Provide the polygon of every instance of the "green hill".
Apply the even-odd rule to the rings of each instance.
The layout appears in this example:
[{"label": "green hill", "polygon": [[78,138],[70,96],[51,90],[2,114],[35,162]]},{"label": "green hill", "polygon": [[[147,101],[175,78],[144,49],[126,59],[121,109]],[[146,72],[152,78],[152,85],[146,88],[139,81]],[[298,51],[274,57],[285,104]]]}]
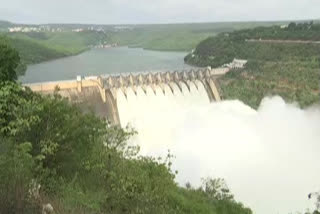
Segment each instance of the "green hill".
[{"label": "green hill", "polygon": [[10,38],[19,39],[35,43],[47,48],[52,49],[56,51],[61,52],[67,55],[77,54],[83,51],[87,50],[90,45],[94,45],[106,40],[107,37],[105,33],[101,32],[93,31],[85,31],[81,32],[44,32],[14,33],[7,34]]},{"label": "green hill", "polygon": [[11,22],[0,20],[0,29],[3,28],[7,28],[13,26],[13,24]]},{"label": "green hill", "polygon": [[[218,67],[233,60],[234,58],[247,59],[248,61],[246,68],[232,71],[220,79],[221,90],[225,99],[239,99],[255,108],[258,107],[263,97],[270,95],[279,95],[289,102],[298,102],[303,108],[319,101],[319,82],[320,76],[319,69],[320,43],[294,43],[294,41],[320,41],[320,24],[311,23],[292,23],[284,29],[279,26],[265,27],[236,31],[232,33],[222,33],[215,37],[209,38],[201,42],[197,47],[194,52],[185,57],[186,62],[193,65]],[[254,41],[247,41],[251,39],[258,39]]]},{"label": "green hill", "polygon": [[101,32],[93,31],[85,31],[81,32],[58,32],[54,33],[50,32],[32,32],[24,33],[20,32],[14,33],[5,33],[1,39],[5,39],[19,52],[21,59],[21,65],[19,70],[19,74],[22,75],[26,69],[26,65],[38,63],[63,57],[78,54],[86,50],[88,50],[91,45],[95,45],[100,43],[106,41],[107,37],[105,33]]},{"label": "green hill", "polygon": [[[67,56],[67,54],[63,52],[58,51],[39,44],[35,42],[22,39],[14,38],[9,40],[13,48],[14,47],[19,53],[23,64],[25,65],[39,63],[45,61],[63,57]],[[22,74],[24,73],[19,73]]]},{"label": "green hill", "polygon": [[[29,32],[1,33],[10,39],[12,45],[19,51],[22,59],[21,74],[28,64],[32,64],[67,56],[78,54],[89,49],[90,46],[102,43],[117,43],[120,45],[156,50],[175,51],[189,51],[195,48],[199,42],[209,37],[215,36],[223,32],[231,32],[235,30],[260,26],[271,26],[275,24],[285,24],[288,22],[232,22],[228,23],[204,23],[182,24],[168,24],[146,25],[130,25],[126,26],[104,25],[59,24],[49,25],[44,26],[59,29],[63,32],[54,31],[38,32]],[[14,26],[22,26],[6,22],[0,22],[1,26],[7,27]],[[78,28],[87,29],[99,29],[103,31],[87,30],[80,32],[71,31]],[[33,27],[40,27],[36,25],[30,25]],[[29,25],[21,25],[27,28]]]},{"label": "green hill", "polygon": [[270,26],[276,24],[284,24],[288,22],[224,22],[219,23],[201,23],[179,24],[168,24],[146,25],[141,25],[127,26],[132,28],[129,30],[114,32],[110,32],[110,41],[122,45],[136,47],[140,47],[146,49],[165,51],[189,51],[195,48],[199,42],[209,37],[215,36],[222,32],[233,32],[231,31],[247,28],[251,28],[259,26]]}]

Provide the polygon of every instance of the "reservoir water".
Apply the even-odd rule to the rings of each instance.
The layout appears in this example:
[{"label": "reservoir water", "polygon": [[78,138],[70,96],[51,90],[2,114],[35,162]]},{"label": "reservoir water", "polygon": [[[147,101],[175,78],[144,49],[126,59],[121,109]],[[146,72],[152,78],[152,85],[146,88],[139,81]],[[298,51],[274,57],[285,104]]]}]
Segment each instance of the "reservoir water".
[{"label": "reservoir water", "polygon": [[145,50],[139,48],[117,47],[119,48],[101,49],[93,49],[76,56],[72,56],[38,64],[28,66],[25,76],[20,77],[19,80],[24,83],[29,83],[75,79],[77,75],[87,76],[117,73],[125,73],[145,71],[150,71],[150,72],[166,70],[178,70],[190,68],[191,67],[185,64],[183,58],[188,53],[182,52],[164,52]]}]

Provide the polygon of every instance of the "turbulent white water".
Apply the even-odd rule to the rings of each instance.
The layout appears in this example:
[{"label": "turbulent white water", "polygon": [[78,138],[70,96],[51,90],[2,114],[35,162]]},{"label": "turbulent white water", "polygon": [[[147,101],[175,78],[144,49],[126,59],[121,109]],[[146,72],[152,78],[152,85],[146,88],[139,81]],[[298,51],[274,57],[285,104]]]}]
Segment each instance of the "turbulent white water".
[{"label": "turbulent white water", "polygon": [[129,89],[127,98],[119,91],[118,96],[118,107],[122,126],[130,123],[139,133],[133,140],[141,145],[143,154],[156,155],[164,155],[169,148],[176,157],[174,166],[179,172],[176,180],[183,186],[188,180],[195,186],[200,185],[200,179],[208,176],[225,178],[236,198],[259,214],[282,214],[293,213],[311,208],[312,204],[307,198],[308,193],[320,190],[320,108],[315,107],[307,110],[302,110],[291,104],[287,104],[279,97],[265,98],[262,102],[260,108],[256,111],[236,100],[210,104],[203,86],[199,85],[199,91],[194,85],[191,89],[191,94],[185,87],[182,93],[177,90],[174,96],[167,87],[165,96],[158,87],[156,96],[150,87],[146,96],[140,88],[137,96]]}]

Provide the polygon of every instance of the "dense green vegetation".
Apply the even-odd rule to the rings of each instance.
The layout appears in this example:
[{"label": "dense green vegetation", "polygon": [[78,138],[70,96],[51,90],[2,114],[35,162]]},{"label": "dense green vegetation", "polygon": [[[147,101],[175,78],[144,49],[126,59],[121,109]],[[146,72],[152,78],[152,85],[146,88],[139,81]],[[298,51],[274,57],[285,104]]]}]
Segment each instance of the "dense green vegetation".
[{"label": "dense green vegetation", "polygon": [[307,40],[320,41],[320,34],[319,36],[320,28],[320,23],[314,23],[312,20],[311,22],[299,23],[292,22],[285,27],[284,25],[282,29],[281,26],[264,27],[260,27],[247,31],[245,30],[241,32],[238,32],[238,36],[242,36],[243,38],[260,39],[269,39],[292,40]]},{"label": "dense green vegetation", "polygon": [[6,28],[13,26],[13,24],[7,21],[0,20],[0,33],[2,31],[6,31]]},{"label": "dense green vegetation", "polygon": [[43,46],[54,50],[58,52],[68,54],[68,55],[77,54],[85,50],[87,50],[90,45],[95,45],[107,40],[107,36],[104,32],[92,31],[87,30],[82,32],[40,32],[18,33],[14,33],[6,34],[12,38],[20,39],[33,42]]},{"label": "dense green vegetation", "polygon": [[218,36],[206,39],[199,44],[193,53],[186,56],[185,61],[188,63],[200,66],[207,66],[218,67],[230,62],[235,58],[247,59],[248,61],[246,68],[232,71],[220,79],[221,90],[225,99],[239,99],[255,108],[258,107],[262,98],[269,95],[279,95],[289,102],[298,102],[303,108],[319,101],[319,81],[320,77],[319,68],[320,44],[310,44],[259,42],[248,42],[247,39],[260,39],[313,40],[320,38],[320,24],[307,23],[305,24],[290,24],[288,28],[281,29],[277,26],[236,31],[232,33],[223,33]]},{"label": "dense green vegetation", "polygon": [[4,81],[14,81],[17,79],[17,75],[16,71],[19,65],[20,57],[18,52],[10,47],[6,42],[0,40],[0,65],[0,79]]},{"label": "dense green vegetation", "polygon": [[176,173],[171,170],[172,155],[168,154],[167,158],[163,160],[139,155],[139,147],[128,143],[128,139],[135,134],[134,130],[111,126],[91,113],[83,113],[78,106],[71,104],[57,94],[44,96],[32,92],[29,88],[24,88],[14,81],[19,60],[18,53],[6,44],[0,44],[0,113],[0,213],[41,213],[42,205],[50,203],[57,214],[88,213],[176,213],[251,214],[251,210],[236,202],[225,183],[223,179],[204,179],[202,187],[193,188],[188,184],[186,188],[177,186],[174,180]]},{"label": "dense green vegetation", "polygon": [[276,23],[270,22],[229,22],[227,23],[204,23],[182,24],[169,24],[147,25],[136,25],[130,30],[125,30],[117,32],[110,32],[110,42],[133,47],[140,47],[146,49],[166,51],[189,51],[195,48],[199,42],[211,36],[214,36],[221,32],[229,32],[240,29],[257,27],[258,26],[269,26]]},{"label": "dense green vegetation", "polygon": [[18,51],[21,58],[21,65],[23,69],[22,69],[17,73],[20,75],[24,74],[27,65],[30,64],[40,63],[41,62],[58,58],[64,57],[68,55],[67,53],[60,52],[56,50],[46,47],[35,42],[22,39],[14,38],[7,38],[7,39],[14,48]]},{"label": "dense green vegetation", "polygon": [[[91,46],[103,43],[116,43],[123,46],[140,47],[147,49],[173,51],[189,51],[196,47],[197,44],[208,37],[213,36],[221,32],[228,32],[238,29],[249,28],[261,25],[266,26],[274,24],[273,22],[245,22],[241,23],[210,23],[188,24],[174,24],[152,25],[133,25],[121,30],[114,30],[116,26],[108,25],[95,26],[95,25],[79,25],[73,24],[61,25],[57,24],[48,26],[64,30],[61,32],[56,31],[54,32],[49,31],[43,32],[28,32],[2,33],[12,45],[20,53],[21,59],[20,67],[18,75],[22,75],[28,65],[72,55],[75,55],[87,50]],[[0,21],[0,31],[5,31],[9,27],[22,26],[4,21]],[[76,29],[81,28],[86,29],[90,28],[94,26],[104,30],[105,31],[86,30],[82,32],[72,32],[72,29]],[[27,28],[28,25],[21,25]],[[31,27],[40,27],[36,25]]]},{"label": "dense green vegetation", "polygon": [[19,75],[23,74],[26,68],[26,65],[31,64],[37,63],[67,56],[78,54],[84,51],[89,49],[89,45],[90,46],[98,44],[107,40],[106,34],[102,32],[92,31],[85,31],[81,32],[47,32],[9,33],[5,34],[6,38],[0,36],[0,40],[5,40],[11,44],[19,53],[21,58],[20,68],[18,74]]}]

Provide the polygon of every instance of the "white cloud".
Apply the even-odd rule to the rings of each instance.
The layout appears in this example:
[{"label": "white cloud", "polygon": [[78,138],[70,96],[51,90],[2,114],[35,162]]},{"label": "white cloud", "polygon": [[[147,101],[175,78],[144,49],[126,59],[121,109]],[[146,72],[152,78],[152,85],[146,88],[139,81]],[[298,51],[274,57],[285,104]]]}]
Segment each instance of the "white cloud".
[{"label": "white cloud", "polygon": [[90,0],[67,0],[44,1],[42,0],[11,0],[0,4],[0,18],[17,22],[38,23],[46,23],[51,22],[68,23],[72,22],[81,23],[155,23],[182,22],[200,22],[237,21],[260,20],[308,19],[313,18],[319,18],[318,11],[320,11],[320,1],[316,0],[270,0],[266,1],[248,0],[151,0]]}]

